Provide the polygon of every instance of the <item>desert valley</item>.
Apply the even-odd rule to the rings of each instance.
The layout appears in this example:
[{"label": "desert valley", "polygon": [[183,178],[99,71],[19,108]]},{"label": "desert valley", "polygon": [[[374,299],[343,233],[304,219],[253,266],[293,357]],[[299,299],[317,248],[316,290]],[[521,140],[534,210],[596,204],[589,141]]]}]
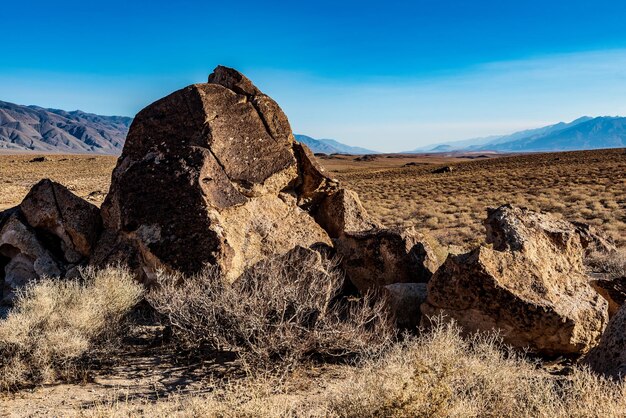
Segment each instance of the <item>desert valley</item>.
[{"label": "desert valley", "polygon": [[[14,142],[0,154],[0,276],[2,311],[0,322],[0,402],[3,416],[184,416],[246,417],[573,416],[617,417],[626,415],[626,344],[626,148],[557,152],[523,152],[456,149],[442,152],[386,154],[351,147],[355,153],[312,152],[293,135],[288,119],[276,102],[235,69],[218,66],[206,82],[182,88],[146,107],[133,119],[107,120],[88,114],[11,107],[13,121],[4,124]],[[15,150],[32,140],[31,128],[44,148],[59,140],[59,150]],[[93,147],[121,150],[121,156],[93,154]],[[118,130],[131,125],[122,150]],[[99,129],[77,129],[82,123],[98,123]],[[335,150],[343,144],[327,140],[322,146]],[[16,114],[27,114],[28,122],[16,122]]]}]

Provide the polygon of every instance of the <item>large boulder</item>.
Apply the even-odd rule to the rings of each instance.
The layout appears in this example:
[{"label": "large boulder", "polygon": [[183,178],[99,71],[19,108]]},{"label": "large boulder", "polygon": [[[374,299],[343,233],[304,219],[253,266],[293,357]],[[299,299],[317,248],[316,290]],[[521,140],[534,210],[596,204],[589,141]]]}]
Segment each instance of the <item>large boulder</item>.
[{"label": "large boulder", "polygon": [[393,283],[412,283],[427,282],[444,260],[446,252],[435,240],[424,235],[411,228],[407,229],[388,229],[381,228],[362,231],[347,231],[341,234],[335,242],[336,250],[340,260],[340,265],[354,285],[362,292],[378,289]]},{"label": "large boulder", "polygon": [[101,209],[105,228],[91,263],[101,265],[122,261],[139,271],[148,280],[157,269],[176,270],[185,273],[196,273],[206,265],[216,265],[233,281],[248,267],[268,257],[286,253],[297,246],[310,247],[318,244],[333,245],[328,230],[316,221],[313,214],[325,199],[339,190],[338,183],[327,176],[306,147],[295,142],[288,120],[276,103],[235,70],[220,66],[210,75],[208,83],[192,85],[175,92],[143,109],[133,121],[121,156],[113,173],[110,191]]},{"label": "large boulder", "polygon": [[61,277],[76,273],[76,268],[86,263],[90,256],[101,227],[100,215],[97,208],[73,194],[63,186],[49,180],[42,180],[34,186],[18,207],[0,213],[0,304],[11,304],[17,290],[29,282],[42,276]]},{"label": "large boulder", "polygon": [[447,319],[454,319],[468,332],[499,329],[506,343],[522,348],[528,347],[534,352],[547,355],[577,355],[586,352],[597,343],[608,321],[607,302],[594,291],[588,283],[583,264],[583,247],[575,226],[553,216],[506,205],[496,209],[489,209],[486,222],[487,242],[492,244],[492,248],[483,246],[466,254],[450,256],[429,282],[427,301],[421,307],[423,314],[429,317],[442,315]]},{"label": "large boulder", "polygon": [[591,368],[597,372],[611,377],[623,379],[626,377],[626,304],[619,309],[617,313],[610,321],[599,343],[588,355],[584,360]]}]

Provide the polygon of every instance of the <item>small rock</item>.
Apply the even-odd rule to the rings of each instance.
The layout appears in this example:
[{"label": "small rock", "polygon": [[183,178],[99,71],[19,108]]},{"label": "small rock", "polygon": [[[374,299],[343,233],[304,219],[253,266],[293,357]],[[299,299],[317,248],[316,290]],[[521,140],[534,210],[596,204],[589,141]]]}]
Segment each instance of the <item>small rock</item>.
[{"label": "small rock", "polygon": [[434,174],[449,173],[453,171],[453,167],[449,166],[445,166],[433,170],[432,173]]}]

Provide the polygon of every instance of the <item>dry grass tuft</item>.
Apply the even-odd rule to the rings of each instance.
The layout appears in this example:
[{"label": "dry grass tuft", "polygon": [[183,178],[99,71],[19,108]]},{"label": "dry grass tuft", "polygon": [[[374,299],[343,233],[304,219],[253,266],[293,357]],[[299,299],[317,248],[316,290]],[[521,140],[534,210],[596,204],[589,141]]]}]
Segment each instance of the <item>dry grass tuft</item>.
[{"label": "dry grass tuft", "polygon": [[192,396],[178,395],[152,403],[129,400],[106,402],[93,409],[81,411],[86,416],[106,416],[253,417],[473,417],[495,416],[502,417],[534,416],[543,417],[623,417],[626,413],[626,385],[603,379],[584,369],[576,369],[566,377],[551,375],[530,361],[504,347],[495,335],[483,334],[465,340],[454,323],[437,326],[426,334],[400,343],[381,357],[371,359],[356,367],[345,367],[337,374],[322,381],[303,383],[296,374],[285,379],[257,377],[229,384],[218,384],[209,394]]},{"label": "dry grass tuft", "polygon": [[7,390],[33,384],[45,383],[76,376],[85,357],[93,349],[108,340],[120,330],[120,323],[125,316],[141,298],[143,288],[136,283],[128,272],[119,268],[109,268],[101,271],[86,269],[83,273],[85,281],[71,280],[44,279],[29,285],[19,293],[15,305],[5,320],[0,320],[0,388]]},{"label": "dry grass tuft", "polygon": [[399,345],[382,360],[373,361],[355,374],[349,392],[338,386],[329,401],[331,410],[338,416],[348,417],[405,416],[498,416],[506,417],[527,416],[563,417],[576,416],[623,416],[626,412],[626,386],[605,380],[583,369],[577,369],[568,377],[554,377],[532,362],[503,346],[495,335],[477,334],[473,338],[463,339],[457,325],[440,324],[432,332]]},{"label": "dry grass tuft", "polygon": [[344,278],[332,262],[310,255],[303,256],[280,257],[266,261],[249,270],[232,285],[225,282],[216,270],[210,268],[198,276],[186,278],[161,276],[161,288],[147,296],[152,306],[168,320],[178,341],[187,348],[202,346],[220,350],[235,350],[244,362],[254,368],[290,368],[304,360],[317,359],[345,361],[380,351],[391,342],[393,330],[383,303],[375,303],[368,297],[350,301],[338,297]]}]

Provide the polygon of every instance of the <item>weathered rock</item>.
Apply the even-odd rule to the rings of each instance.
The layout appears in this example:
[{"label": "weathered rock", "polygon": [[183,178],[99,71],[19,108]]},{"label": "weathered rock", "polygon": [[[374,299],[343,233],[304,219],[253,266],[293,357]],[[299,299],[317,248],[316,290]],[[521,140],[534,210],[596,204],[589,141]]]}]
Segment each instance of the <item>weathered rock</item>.
[{"label": "weathered rock", "polygon": [[617,249],[611,239],[603,234],[594,227],[588,224],[580,222],[571,222],[579,236],[582,245],[585,250],[585,254],[589,254],[593,252],[606,253],[610,253],[616,251]]},{"label": "weathered rock", "polygon": [[328,233],[333,238],[337,238],[343,233],[353,233],[371,230],[377,228],[382,228],[382,225],[369,216],[367,212],[363,207],[359,199],[357,194],[353,191],[345,189],[340,189],[335,192],[325,196],[316,210],[314,215],[316,220]]},{"label": "weathered rock", "polygon": [[102,214],[106,230],[93,258],[93,264],[101,265],[123,260],[148,278],[155,269],[162,268],[191,273],[199,271],[205,264],[216,265],[233,281],[248,267],[270,256],[286,253],[297,245],[308,247],[319,243],[332,245],[329,235],[314,219],[310,212],[329,195],[339,190],[337,183],[326,176],[308,150],[295,142],[287,119],[276,103],[235,70],[219,66],[209,78],[209,83],[193,85],[173,93],[142,110],[133,121],[123,152],[113,173],[110,192],[102,206]]},{"label": "weathered rock", "polygon": [[413,330],[417,328],[420,324],[421,315],[420,310],[420,305],[427,300],[427,283],[396,283],[384,286],[384,295],[398,328]]},{"label": "weathered rock", "polygon": [[55,277],[61,276],[63,271],[58,260],[37,237],[34,230],[21,221],[18,209],[5,212],[4,217],[0,217],[0,304],[11,304],[15,296],[15,291],[32,280],[42,276]]},{"label": "weathered rock", "polygon": [[98,208],[73,194],[61,184],[45,179],[34,185],[19,206],[20,210],[26,221],[31,227],[58,237],[65,261],[69,263],[77,263],[90,256],[101,229],[101,221]]},{"label": "weathered rock", "polygon": [[335,242],[337,254],[340,258],[341,266],[354,285],[362,292],[379,288],[389,284],[398,283],[404,283],[427,282],[443,261],[445,251],[434,241],[412,229],[373,229],[368,231],[343,233]]},{"label": "weathered rock", "polygon": [[626,305],[623,305],[609,323],[598,345],[590,352],[585,361],[594,371],[612,377],[622,379],[626,378]]},{"label": "weathered rock", "polygon": [[626,277],[617,277],[613,278],[607,277],[602,277],[600,278],[593,278],[590,282],[591,286],[608,302],[608,313],[610,318],[612,318],[626,301]]},{"label": "weathered rock", "polygon": [[76,271],[77,267],[86,263],[91,254],[101,228],[101,219],[97,208],[73,194],[63,186],[49,180],[42,180],[33,187],[18,207],[0,213],[0,287],[2,287],[1,304],[10,304],[14,297],[15,291],[30,281],[43,276],[56,277],[64,277],[69,270]]},{"label": "weathered rock", "polygon": [[548,355],[585,353],[597,342],[608,320],[607,303],[588,285],[582,261],[583,247],[573,225],[548,214],[541,214],[507,205],[496,209],[490,209],[485,224],[487,231],[487,241],[493,244],[493,248],[481,247],[464,255],[450,256],[428,283],[428,301],[422,305],[422,313],[430,317],[442,314],[448,319],[454,319],[467,331],[499,329],[506,343],[519,347],[527,347],[535,352]]},{"label": "weathered rock", "polygon": [[329,178],[326,174],[324,169],[320,166],[315,157],[307,146],[296,142],[293,147],[300,171],[299,182],[296,188],[298,199],[298,205],[309,209],[313,208],[328,195],[339,190],[339,185],[337,181]]}]

